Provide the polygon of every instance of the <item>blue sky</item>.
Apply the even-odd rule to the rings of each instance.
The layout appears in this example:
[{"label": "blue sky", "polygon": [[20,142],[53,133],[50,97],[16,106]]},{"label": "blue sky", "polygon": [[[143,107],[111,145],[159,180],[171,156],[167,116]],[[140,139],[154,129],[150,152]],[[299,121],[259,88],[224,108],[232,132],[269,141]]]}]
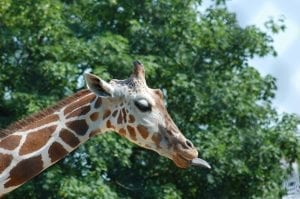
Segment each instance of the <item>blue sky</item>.
[{"label": "blue sky", "polygon": [[[275,19],[284,18],[287,27],[285,31],[274,36],[274,47],[278,53],[277,57],[254,58],[254,59],[250,61],[250,64],[258,69],[262,75],[270,74],[277,78],[277,83],[278,89],[276,93],[276,97],[273,104],[280,112],[296,113],[300,115],[300,0],[291,0],[287,1],[283,0],[254,0],[248,1],[236,0],[232,0],[227,3],[229,10],[237,14],[237,18],[241,26],[254,25],[264,29],[264,22],[268,20],[272,17]],[[205,8],[209,4],[209,1],[205,0],[203,4]]]}]

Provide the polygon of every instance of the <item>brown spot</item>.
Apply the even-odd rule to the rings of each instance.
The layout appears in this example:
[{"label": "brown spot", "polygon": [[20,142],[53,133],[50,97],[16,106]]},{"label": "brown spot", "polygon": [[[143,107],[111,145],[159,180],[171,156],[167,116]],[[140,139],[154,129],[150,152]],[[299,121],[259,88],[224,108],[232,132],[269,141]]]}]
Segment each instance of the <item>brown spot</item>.
[{"label": "brown spot", "polygon": [[4,154],[0,153],[0,174],[9,166],[13,158],[12,155],[6,154]]},{"label": "brown spot", "polygon": [[72,112],[65,118],[69,119],[68,118],[76,117],[87,114],[90,110],[90,105],[86,105],[88,106],[81,107]]},{"label": "brown spot", "polygon": [[89,127],[86,122],[85,120],[74,120],[76,121],[71,121],[66,123],[66,126],[75,132],[77,132],[75,133],[82,136],[85,135]]},{"label": "brown spot", "polygon": [[176,166],[180,168],[186,168],[190,166],[190,162],[184,159],[180,156],[177,154],[176,155],[172,155],[172,159]]},{"label": "brown spot", "polygon": [[130,114],[129,117],[129,123],[134,123],[135,121],[135,117],[134,116]]},{"label": "brown spot", "polygon": [[118,117],[117,122],[118,124],[122,124],[123,120],[122,113],[122,111],[120,111]]},{"label": "brown spot", "polygon": [[136,133],[134,128],[128,125],[127,128],[129,132],[130,136],[132,140],[137,140],[136,137]]},{"label": "brown spot", "polygon": [[109,117],[111,113],[111,111],[107,109],[107,111],[106,109],[103,115],[103,120]]},{"label": "brown spot", "polygon": [[161,99],[163,99],[163,92],[159,89],[154,89],[154,93]]},{"label": "brown spot", "polygon": [[[174,135],[173,134],[171,130],[168,130],[167,128],[166,132],[170,135]],[[172,131],[175,132],[177,131]]]},{"label": "brown spot", "polygon": [[125,108],[122,109],[123,115],[123,119],[126,124],[127,122],[127,115],[125,109]]},{"label": "brown spot", "polygon": [[28,125],[21,129],[24,131],[36,128],[37,127],[38,127],[54,122],[59,120],[59,116],[55,114],[51,114],[53,115],[49,115],[44,118],[40,120],[38,120],[34,122],[33,123]]},{"label": "brown spot", "polygon": [[43,164],[41,155],[39,156],[38,156],[23,160],[18,163],[10,172],[10,176],[9,181],[7,181],[4,185],[5,188],[13,186],[21,185],[22,184],[38,174],[43,170]]},{"label": "brown spot", "polygon": [[89,95],[85,97],[83,97],[83,98],[76,101],[67,106],[64,111],[64,115],[66,115],[70,113],[71,112],[73,112],[73,110],[79,108],[77,107],[81,107],[87,104],[90,104],[93,100],[94,102],[94,100],[96,96],[94,95]]},{"label": "brown spot", "polygon": [[74,148],[75,147],[80,143],[79,139],[71,132],[70,131],[66,129],[62,129],[59,135],[64,142],[70,146]]},{"label": "brown spot", "polygon": [[21,136],[15,135],[11,135],[7,137],[6,137],[2,140],[0,142],[0,147],[8,150],[12,150],[16,148],[19,144],[21,139]]},{"label": "brown spot", "polygon": [[98,112],[94,112],[94,113],[90,115],[90,119],[93,121],[96,121],[99,117],[99,113]]},{"label": "brown spot", "polygon": [[102,99],[99,97],[98,97],[94,105],[94,109],[95,107],[96,109],[100,107],[102,103]]},{"label": "brown spot", "polygon": [[96,135],[100,132],[101,132],[101,129],[99,128],[97,129],[96,129],[92,131],[91,132],[89,136],[90,137],[92,137]]},{"label": "brown spot", "polygon": [[152,137],[151,139],[153,140],[157,147],[157,148],[161,148],[160,145],[161,139],[161,135],[159,133],[155,133]]},{"label": "brown spot", "polygon": [[[55,105],[47,108],[37,113],[33,114],[30,116],[16,122],[10,125],[5,129],[4,130],[0,130],[0,138],[6,137],[6,136],[22,129],[33,129],[32,127],[37,126],[38,126],[39,122],[40,122],[47,117],[50,116],[54,115],[55,112],[64,108],[80,98],[91,94],[95,96],[95,95],[91,93],[92,92],[86,89],[84,89],[80,91],[71,96],[68,97],[62,100]],[[27,126],[31,127],[27,128]]]},{"label": "brown spot", "polygon": [[121,128],[118,133],[122,136],[125,136],[126,134],[126,130],[123,128]]},{"label": "brown spot", "polygon": [[142,125],[138,125],[137,128],[141,135],[144,139],[147,139],[148,135],[149,137],[149,133],[147,129],[147,128]]},{"label": "brown spot", "polygon": [[111,129],[115,129],[115,127],[116,126],[112,125],[110,120],[108,120],[106,124],[107,128]]},{"label": "brown spot", "polygon": [[48,141],[51,137],[51,136],[54,132],[57,126],[51,126],[39,130],[37,131],[32,132],[27,135],[26,139],[19,152],[19,155],[23,155],[34,152],[35,151],[43,147]]},{"label": "brown spot", "polygon": [[118,112],[118,110],[115,110],[112,115],[113,117],[117,117],[116,116]]},{"label": "brown spot", "polygon": [[50,147],[48,151],[49,155],[50,158],[52,162],[55,162],[64,157],[68,152],[62,145],[57,142],[54,142]]}]

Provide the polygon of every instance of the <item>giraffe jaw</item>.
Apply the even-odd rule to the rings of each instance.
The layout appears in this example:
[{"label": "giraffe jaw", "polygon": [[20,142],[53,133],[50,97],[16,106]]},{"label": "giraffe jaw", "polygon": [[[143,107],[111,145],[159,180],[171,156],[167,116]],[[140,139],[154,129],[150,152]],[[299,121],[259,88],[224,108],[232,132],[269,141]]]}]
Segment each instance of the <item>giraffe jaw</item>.
[{"label": "giraffe jaw", "polygon": [[197,157],[192,159],[188,159],[181,155],[178,155],[178,153],[175,157],[175,154],[172,159],[176,165],[177,167],[184,168],[188,168],[190,166],[194,166],[201,167],[209,169],[211,169],[211,168],[210,164],[206,161],[202,159]]},{"label": "giraffe jaw", "polygon": [[187,159],[180,155],[174,155],[172,158],[173,161],[177,167],[182,168],[188,168],[190,165],[190,161],[192,160],[187,160]]}]

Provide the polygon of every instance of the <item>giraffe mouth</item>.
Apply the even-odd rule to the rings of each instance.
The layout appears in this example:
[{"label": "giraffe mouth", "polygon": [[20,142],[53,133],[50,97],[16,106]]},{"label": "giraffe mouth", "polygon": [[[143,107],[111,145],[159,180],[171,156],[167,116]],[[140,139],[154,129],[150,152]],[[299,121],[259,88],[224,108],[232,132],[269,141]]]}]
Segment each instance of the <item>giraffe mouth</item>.
[{"label": "giraffe mouth", "polygon": [[172,159],[174,163],[175,163],[177,167],[182,168],[188,168],[190,166],[205,167],[203,168],[211,169],[211,167],[208,162],[202,159],[197,157],[198,153],[194,154],[190,154],[184,153],[186,154],[177,153],[172,156]]},{"label": "giraffe mouth", "polygon": [[176,154],[172,156],[174,157],[172,159],[177,167],[183,168],[187,168],[191,165],[191,161],[196,157],[194,156],[189,154],[185,154],[177,153]]},{"label": "giraffe mouth", "polygon": [[197,158],[198,154],[198,153],[197,149],[193,146],[191,142],[187,142],[186,139],[181,139],[183,140],[177,140],[177,142],[174,148],[174,152],[176,152],[172,155],[172,159],[176,166],[180,168],[187,168],[191,165],[191,161],[196,158]]},{"label": "giraffe mouth", "polygon": [[210,164],[206,161],[202,159],[197,157],[195,158],[189,158],[182,156],[184,155],[176,154],[178,155],[174,155],[172,159],[176,165],[177,166],[181,168],[188,168],[190,166],[204,167],[205,168],[211,169],[211,168]]}]

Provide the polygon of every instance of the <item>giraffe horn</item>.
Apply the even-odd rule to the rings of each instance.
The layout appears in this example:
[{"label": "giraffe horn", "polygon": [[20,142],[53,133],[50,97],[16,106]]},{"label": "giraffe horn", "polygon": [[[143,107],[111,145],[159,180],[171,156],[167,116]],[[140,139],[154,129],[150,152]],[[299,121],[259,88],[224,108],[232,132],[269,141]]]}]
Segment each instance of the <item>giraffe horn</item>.
[{"label": "giraffe horn", "polygon": [[144,67],[142,63],[139,61],[137,60],[133,62],[134,69],[133,72],[132,76],[135,78],[142,80],[145,82],[145,72]]}]

